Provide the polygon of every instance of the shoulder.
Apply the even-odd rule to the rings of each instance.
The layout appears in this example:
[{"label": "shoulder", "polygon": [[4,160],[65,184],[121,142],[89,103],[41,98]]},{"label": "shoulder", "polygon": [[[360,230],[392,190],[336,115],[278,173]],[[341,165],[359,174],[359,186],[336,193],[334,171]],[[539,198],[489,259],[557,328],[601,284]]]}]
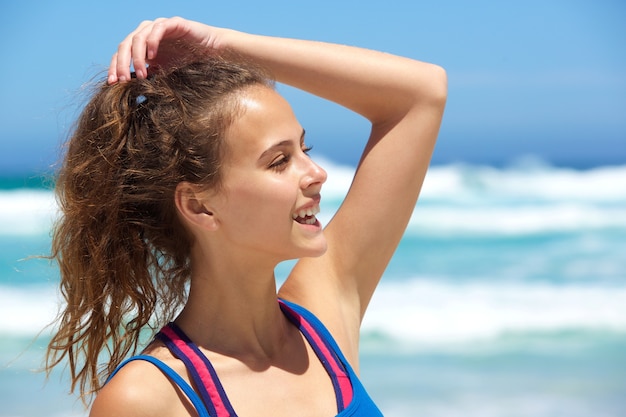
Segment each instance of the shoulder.
[{"label": "shoulder", "polygon": [[280,298],[304,309],[313,316],[313,320],[319,322],[324,330],[330,335],[354,370],[359,369],[359,350],[360,320],[358,309],[354,307],[352,302],[335,294],[336,290],[322,291],[318,288],[310,289],[305,285],[297,285],[303,281],[292,280],[284,285],[279,292]]},{"label": "shoulder", "polygon": [[122,415],[130,417],[147,417],[170,416],[178,414],[175,410],[176,405],[182,406],[180,393],[164,374],[155,366],[148,362],[140,360],[128,362],[98,393],[91,408],[90,417],[98,417]]}]

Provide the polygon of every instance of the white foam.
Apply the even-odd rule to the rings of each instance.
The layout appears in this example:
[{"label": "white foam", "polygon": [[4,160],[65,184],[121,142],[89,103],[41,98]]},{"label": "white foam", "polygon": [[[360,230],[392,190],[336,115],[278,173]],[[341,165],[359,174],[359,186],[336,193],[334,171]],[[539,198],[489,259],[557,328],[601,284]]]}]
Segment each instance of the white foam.
[{"label": "white foam", "polygon": [[521,235],[558,232],[572,232],[605,229],[626,229],[626,166],[598,168],[586,171],[547,167],[543,165],[528,167],[515,167],[503,169],[457,165],[431,168],[426,178],[418,204],[410,222],[409,233],[501,235]]},{"label": "white foam", "polygon": [[[442,233],[536,233],[542,231],[567,231],[594,228],[626,228],[626,166],[601,168],[585,171],[546,167],[517,167],[502,169],[456,165],[432,167],[427,175],[417,209],[412,219],[411,227],[419,232]],[[53,193],[49,191],[17,190],[0,192],[0,235],[27,235],[48,234],[57,211]],[[350,186],[354,172],[354,167],[344,166],[323,159],[318,161],[328,172],[328,180],[322,190],[322,216],[331,217],[345,196]]]},{"label": "white foam", "polygon": [[495,204],[482,206],[424,205],[418,205],[413,214],[410,221],[408,232],[417,234],[476,235],[529,235],[543,233],[566,232],[578,232],[588,230],[602,230],[617,229],[626,230],[626,207],[603,207],[574,203],[560,203],[545,205],[516,205],[500,206]]},{"label": "white foam", "polygon": [[445,199],[445,201],[470,203],[478,201],[484,202],[492,198],[500,200],[535,202],[540,201],[553,202],[576,201],[581,202],[626,203],[626,166],[602,167],[584,171],[562,168],[555,168],[540,164],[530,166],[524,165],[500,169],[492,167],[460,165],[437,166],[429,168],[420,197],[427,200]]},{"label": "white foam", "polygon": [[572,329],[581,330],[595,330],[626,331],[626,287],[608,287],[585,285],[553,285],[542,283],[452,283],[423,279],[414,279],[407,282],[388,282],[381,284],[371,303],[363,324],[363,331],[383,334],[412,345],[435,345],[492,339],[508,333],[549,332]]},{"label": "white foam", "polygon": [[4,313],[0,317],[0,335],[23,336],[33,336],[39,333],[54,320],[58,311],[59,301],[57,289],[51,285],[40,286],[33,285],[22,287],[0,286],[0,304]]},{"label": "white foam", "polygon": [[[434,279],[416,279],[404,282],[390,281],[381,283],[371,303],[363,323],[363,332],[383,334],[394,339],[411,344],[443,344],[494,338],[506,333],[556,331],[564,329],[626,331],[626,286],[616,287],[585,285],[553,285],[542,283],[500,283],[482,282],[460,283],[440,282]],[[0,286],[0,304],[5,312],[11,312],[0,316],[0,334],[19,336],[36,335],[55,318],[60,301],[53,285],[20,287]]]},{"label": "white foam", "polygon": [[49,191],[29,190],[15,190],[13,191],[4,191],[0,192],[0,235],[35,235],[48,233],[56,213],[56,204],[53,193]]}]

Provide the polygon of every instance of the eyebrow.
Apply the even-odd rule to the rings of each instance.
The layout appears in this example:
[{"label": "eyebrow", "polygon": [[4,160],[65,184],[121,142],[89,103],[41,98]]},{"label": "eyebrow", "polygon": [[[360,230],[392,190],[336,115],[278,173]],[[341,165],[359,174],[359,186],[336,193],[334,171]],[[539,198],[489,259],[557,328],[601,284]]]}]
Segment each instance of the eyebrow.
[{"label": "eyebrow", "polygon": [[[278,148],[279,148],[290,145],[293,142],[290,140],[283,140],[273,145],[264,151],[259,158],[259,160],[263,159],[265,157],[269,154],[271,153]],[[302,131],[300,139],[300,143],[304,142],[304,138],[306,133],[305,129],[302,129]]]}]

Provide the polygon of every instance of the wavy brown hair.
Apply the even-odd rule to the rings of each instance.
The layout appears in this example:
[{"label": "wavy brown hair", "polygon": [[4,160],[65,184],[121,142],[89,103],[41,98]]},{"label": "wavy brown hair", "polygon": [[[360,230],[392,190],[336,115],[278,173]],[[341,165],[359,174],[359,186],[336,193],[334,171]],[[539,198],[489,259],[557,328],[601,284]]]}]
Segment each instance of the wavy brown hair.
[{"label": "wavy brown hair", "polygon": [[47,372],[67,359],[71,376],[71,392],[78,386],[83,400],[102,387],[104,380],[126,356],[137,351],[144,329],[153,332],[170,320],[186,298],[186,285],[190,275],[189,254],[192,240],[178,219],[174,202],[174,191],[182,180],[207,188],[220,186],[220,164],[226,151],[223,140],[223,134],[240,112],[239,97],[241,92],[252,85],[273,86],[266,74],[257,68],[216,57],[205,58],[154,73],[147,79],[133,79],[128,83],[99,86],[81,114],[66,146],[65,155],[56,182],[56,193],[61,215],[54,227],[51,254],[60,266],[60,287],[65,303],[56,323],[56,331],[48,346],[46,365]]}]

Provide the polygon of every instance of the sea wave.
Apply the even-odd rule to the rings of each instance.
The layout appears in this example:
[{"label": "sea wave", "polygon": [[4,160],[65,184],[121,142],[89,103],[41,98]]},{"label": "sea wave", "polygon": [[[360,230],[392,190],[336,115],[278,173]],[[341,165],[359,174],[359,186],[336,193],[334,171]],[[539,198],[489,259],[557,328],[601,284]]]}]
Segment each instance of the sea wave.
[{"label": "sea wave", "polygon": [[544,205],[523,203],[508,205],[485,204],[484,206],[468,205],[457,206],[447,205],[418,205],[411,218],[407,232],[412,234],[423,235],[433,234],[438,235],[452,235],[465,236],[470,235],[487,236],[510,235],[514,236],[553,233],[566,233],[590,231],[626,231],[626,203],[623,207],[603,206],[571,202],[559,203]]},{"label": "sea wave", "polygon": [[[409,225],[409,233],[444,234],[529,234],[549,232],[607,229],[626,230],[626,166],[604,167],[583,171],[545,166],[516,166],[502,169],[481,166],[449,165],[432,167],[428,172],[417,207]],[[52,192],[43,190],[0,191],[0,235],[27,235],[48,234],[53,220],[58,214]],[[350,186],[354,168],[323,161],[329,179],[323,187],[322,212],[319,217],[325,225],[339,207]]]},{"label": "sea wave", "polygon": [[626,286],[576,285],[518,282],[469,282],[461,283],[441,282],[434,279],[415,278],[404,282],[383,282],[379,287],[371,303],[363,324],[363,333],[377,336],[407,347],[422,349],[497,340],[511,335],[550,334],[573,331],[582,332],[614,332],[626,334]]},{"label": "sea wave", "polygon": [[3,307],[4,314],[0,315],[0,335],[15,337],[25,337],[36,336],[52,323],[59,311],[60,301],[57,288],[51,285],[40,285],[16,286],[0,285],[0,303]]},{"label": "sea wave", "polygon": [[36,190],[16,189],[18,190],[0,191],[0,236],[48,234],[57,212],[57,208],[54,196],[52,192],[43,190]]},{"label": "sea wave", "polygon": [[572,202],[615,204],[626,204],[626,165],[598,167],[590,170],[582,170],[554,167],[542,163],[540,164],[520,164],[505,168],[459,164],[431,168],[426,177],[421,196],[424,200],[455,202],[465,205],[476,203],[482,205],[489,202],[530,203],[553,202],[559,203]]},{"label": "sea wave", "polygon": [[[417,278],[401,282],[391,281],[381,283],[370,305],[361,329],[367,337],[378,336],[379,340],[416,349],[421,349],[497,339],[508,335],[551,332],[578,331],[593,331],[626,332],[626,286],[574,285],[554,285],[542,283],[508,283],[478,282],[460,283],[442,282],[434,279]],[[0,315],[0,335],[15,337],[34,336],[52,322],[60,305],[57,289],[51,285],[20,287],[0,286],[0,304],[8,314]]]}]

